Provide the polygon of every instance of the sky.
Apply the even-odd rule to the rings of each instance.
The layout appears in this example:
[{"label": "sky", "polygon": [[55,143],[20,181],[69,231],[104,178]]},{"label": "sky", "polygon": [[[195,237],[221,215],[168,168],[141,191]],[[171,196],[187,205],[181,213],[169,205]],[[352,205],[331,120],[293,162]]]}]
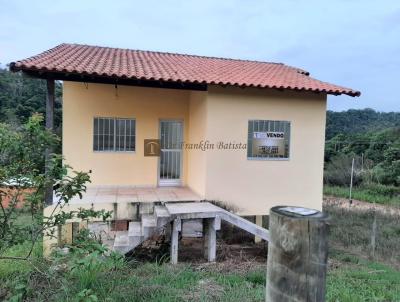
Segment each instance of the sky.
[{"label": "sky", "polygon": [[397,89],[400,85],[400,0],[332,0],[328,1],[314,0],[219,0],[186,1],[170,0],[123,1],[117,0],[108,1],[96,0],[66,1],[50,0],[12,1],[0,0],[0,62],[3,67],[10,62],[31,56],[65,42],[136,49],[183,53],[212,56],[278,62],[298,67],[309,71],[312,77],[361,91],[361,97],[328,96],[328,109],[338,111],[354,108],[372,108],[379,111],[400,111],[400,98]]}]

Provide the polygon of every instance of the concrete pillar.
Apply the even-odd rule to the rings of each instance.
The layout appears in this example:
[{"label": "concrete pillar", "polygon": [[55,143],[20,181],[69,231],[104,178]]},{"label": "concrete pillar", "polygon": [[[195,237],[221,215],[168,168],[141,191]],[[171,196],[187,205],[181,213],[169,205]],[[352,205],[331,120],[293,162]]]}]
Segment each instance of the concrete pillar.
[{"label": "concrete pillar", "polygon": [[171,236],[171,241],[170,260],[172,264],[176,264],[178,261],[178,247],[179,237],[179,233],[181,230],[181,224],[182,226],[181,220],[180,218],[176,218],[172,223]]},{"label": "concrete pillar", "polygon": [[206,259],[210,262],[215,262],[216,260],[216,230],[220,230],[221,224],[221,220],[219,216],[214,217],[216,218],[210,218],[204,219],[204,255]]},{"label": "concrete pillar", "polygon": [[[261,215],[256,215],[255,218],[255,224],[258,226],[262,227],[263,216]],[[255,236],[255,240],[254,238],[255,243],[258,243],[262,241],[262,238],[258,236]]]}]

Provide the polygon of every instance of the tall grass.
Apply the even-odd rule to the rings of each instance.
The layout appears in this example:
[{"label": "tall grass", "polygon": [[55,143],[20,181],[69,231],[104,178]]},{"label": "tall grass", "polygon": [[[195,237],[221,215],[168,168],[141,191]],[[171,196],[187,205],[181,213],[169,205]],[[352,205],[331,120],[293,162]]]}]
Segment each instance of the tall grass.
[{"label": "tall grass", "polygon": [[[21,274],[32,271],[33,267],[29,262],[22,260],[10,260],[0,259],[0,280],[6,281],[10,276],[17,274]],[[6,250],[2,256],[21,257],[25,257],[31,248],[31,244],[29,242],[25,242],[25,243],[18,245],[12,247]],[[41,242],[38,242],[34,247],[32,254],[33,259],[41,259],[42,255],[42,249]]]},{"label": "tall grass", "polygon": [[[400,197],[399,193],[385,193],[384,191],[377,189],[377,187],[372,188],[364,187],[354,187],[352,191],[352,199],[365,201],[370,202],[375,202],[381,204],[387,204],[396,205],[400,206]],[[345,198],[349,198],[349,187],[330,186],[326,185],[324,187],[324,194],[330,196]]]},{"label": "tall grass", "polygon": [[[348,208],[338,207],[334,205],[324,205],[324,211],[328,213],[330,217],[330,231],[329,238],[330,246],[368,258],[371,254],[371,233],[374,217],[374,213],[368,209],[358,209],[355,207]],[[400,268],[400,217],[399,213],[386,213],[378,211],[375,213],[377,222],[376,235],[376,242],[375,259]]]},{"label": "tall grass", "polygon": [[[55,257],[41,266],[42,273],[39,273],[26,263],[13,261],[0,261],[0,301],[12,298],[17,301],[180,301],[265,301],[266,272],[262,267],[256,266],[242,270],[219,270],[217,265],[195,265],[181,263],[174,266],[164,262],[148,263],[128,262],[117,255],[108,256],[94,253],[85,254],[72,253]],[[400,265],[400,226],[399,215],[378,214],[378,218],[376,260],[368,261],[370,246],[370,230],[373,217],[370,212],[332,206],[324,206],[331,218],[331,231],[329,239],[331,247],[327,285],[327,301],[361,301],[400,301],[400,273],[397,269]],[[9,249],[9,255],[24,255],[29,248],[26,243]],[[35,249],[35,257],[40,258],[41,249],[39,245]],[[377,261],[385,262],[389,265],[378,264]]]},{"label": "tall grass", "polygon": [[[15,274],[22,274],[30,271],[34,268],[32,266],[29,262],[22,260],[8,260],[0,259],[0,280],[6,280],[10,275]],[[15,245],[3,251],[2,252],[1,256],[16,257],[26,257],[31,249],[31,242],[27,241],[19,245]],[[27,225],[31,223],[31,216],[27,213],[19,209],[19,214],[14,224],[23,225]],[[42,243],[40,239],[34,246],[32,252],[32,259],[42,259]]]}]

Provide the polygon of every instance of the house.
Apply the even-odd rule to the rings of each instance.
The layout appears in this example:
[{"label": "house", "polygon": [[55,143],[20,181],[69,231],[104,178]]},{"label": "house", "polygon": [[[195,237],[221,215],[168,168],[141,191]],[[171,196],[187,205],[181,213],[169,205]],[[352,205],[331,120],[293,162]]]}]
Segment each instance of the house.
[{"label": "house", "polygon": [[[359,96],[359,91],[320,81],[311,77],[307,71],[280,63],[252,61],[72,44],[61,44],[38,55],[12,63],[11,69],[33,77],[47,79],[49,93],[47,114],[51,115],[52,89],[55,80],[63,80],[63,121],[62,148],[65,161],[76,170],[91,171],[92,184],[82,201],[98,204],[136,202],[192,200],[222,201],[241,215],[266,215],[273,205],[298,205],[318,209],[322,208],[324,140],[327,94]],[[52,128],[51,117],[47,125]]]}]

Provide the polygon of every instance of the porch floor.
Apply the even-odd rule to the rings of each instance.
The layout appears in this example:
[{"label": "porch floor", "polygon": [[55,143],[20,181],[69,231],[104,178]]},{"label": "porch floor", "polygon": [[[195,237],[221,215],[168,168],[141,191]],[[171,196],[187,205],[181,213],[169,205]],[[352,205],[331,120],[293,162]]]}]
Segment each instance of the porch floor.
[{"label": "porch floor", "polygon": [[[70,201],[70,204],[99,203],[122,203],[145,202],[163,202],[186,201],[201,201],[202,199],[200,196],[187,187],[149,187],[127,186],[88,186],[86,191],[82,195],[82,200],[77,196]],[[54,204],[58,199],[54,196]]]}]

